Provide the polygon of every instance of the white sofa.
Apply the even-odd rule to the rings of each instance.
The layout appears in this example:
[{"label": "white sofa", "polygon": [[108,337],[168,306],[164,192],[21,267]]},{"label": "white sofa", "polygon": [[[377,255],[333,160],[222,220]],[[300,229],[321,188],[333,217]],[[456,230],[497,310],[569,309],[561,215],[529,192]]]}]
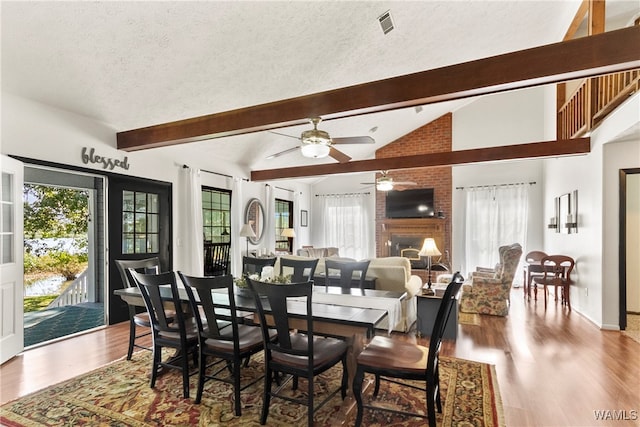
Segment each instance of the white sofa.
[{"label": "white sofa", "polygon": [[[411,274],[411,266],[408,258],[400,257],[387,257],[383,258],[372,258],[366,276],[369,279],[375,278],[375,289],[382,290],[400,292],[406,292],[407,296],[402,303],[401,321],[393,327],[393,331],[407,332],[416,320],[417,315],[416,300],[416,295],[421,292],[423,283],[420,277]],[[320,258],[314,276],[324,276],[325,268],[324,262],[325,258]],[[380,329],[388,330],[388,320],[384,319],[378,327]],[[279,273],[279,260],[277,260],[275,266],[275,271]],[[294,256],[289,256],[286,258],[303,259],[306,257]],[[337,259],[341,259],[350,260],[347,258],[343,258],[331,257]]]}]

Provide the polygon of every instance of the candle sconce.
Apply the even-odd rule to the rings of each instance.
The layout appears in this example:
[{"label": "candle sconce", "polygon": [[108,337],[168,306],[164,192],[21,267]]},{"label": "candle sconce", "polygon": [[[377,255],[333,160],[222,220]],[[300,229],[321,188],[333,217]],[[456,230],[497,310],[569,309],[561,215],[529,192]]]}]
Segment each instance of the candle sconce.
[{"label": "candle sconce", "polygon": [[551,217],[547,226],[550,229],[557,229],[558,227],[557,223],[557,219],[554,215],[554,217]]},{"label": "candle sconce", "polygon": [[567,193],[562,195],[556,199],[556,232],[567,234],[577,233],[578,229],[577,195],[577,190],[575,190],[571,193]]}]

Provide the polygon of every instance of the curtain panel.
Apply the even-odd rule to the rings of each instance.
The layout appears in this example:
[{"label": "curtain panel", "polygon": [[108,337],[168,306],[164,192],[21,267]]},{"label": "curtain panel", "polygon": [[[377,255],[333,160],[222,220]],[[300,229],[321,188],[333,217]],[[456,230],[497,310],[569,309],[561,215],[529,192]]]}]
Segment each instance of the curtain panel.
[{"label": "curtain panel", "polygon": [[370,249],[375,232],[372,219],[374,214],[370,210],[368,200],[369,194],[353,193],[354,194],[320,195],[321,199],[322,226],[324,240],[323,247],[338,247],[340,251],[340,256],[358,259],[371,258]]}]

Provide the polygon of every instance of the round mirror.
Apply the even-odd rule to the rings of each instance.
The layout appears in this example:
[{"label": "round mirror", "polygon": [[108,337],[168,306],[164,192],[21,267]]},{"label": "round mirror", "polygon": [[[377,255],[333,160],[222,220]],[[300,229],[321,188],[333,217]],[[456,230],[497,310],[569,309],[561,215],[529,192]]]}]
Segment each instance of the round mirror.
[{"label": "round mirror", "polygon": [[247,204],[245,214],[245,224],[250,223],[254,231],[256,237],[249,237],[249,241],[254,245],[259,243],[262,238],[264,234],[265,221],[265,217],[264,208],[259,199],[253,197]]}]

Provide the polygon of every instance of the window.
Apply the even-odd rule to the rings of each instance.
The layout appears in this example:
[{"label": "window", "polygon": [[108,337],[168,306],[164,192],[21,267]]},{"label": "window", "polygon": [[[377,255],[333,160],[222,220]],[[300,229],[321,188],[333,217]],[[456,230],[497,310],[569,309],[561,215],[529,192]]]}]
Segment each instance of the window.
[{"label": "window", "polygon": [[292,252],[292,248],[293,238],[282,237],[281,235],[283,230],[287,228],[293,228],[293,202],[285,200],[277,199],[275,201],[275,232],[276,238],[275,247],[276,251],[283,251]]},{"label": "window", "polygon": [[227,190],[203,187],[202,191],[203,225],[204,241],[214,243],[225,243],[230,242],[230,225],[231,191]]},{"label": "window", "polygon": [[122,196],[122,254],[132,254],[155,253],[159,252],[159,207],[158,194],[132,191],[123,191]]}]

